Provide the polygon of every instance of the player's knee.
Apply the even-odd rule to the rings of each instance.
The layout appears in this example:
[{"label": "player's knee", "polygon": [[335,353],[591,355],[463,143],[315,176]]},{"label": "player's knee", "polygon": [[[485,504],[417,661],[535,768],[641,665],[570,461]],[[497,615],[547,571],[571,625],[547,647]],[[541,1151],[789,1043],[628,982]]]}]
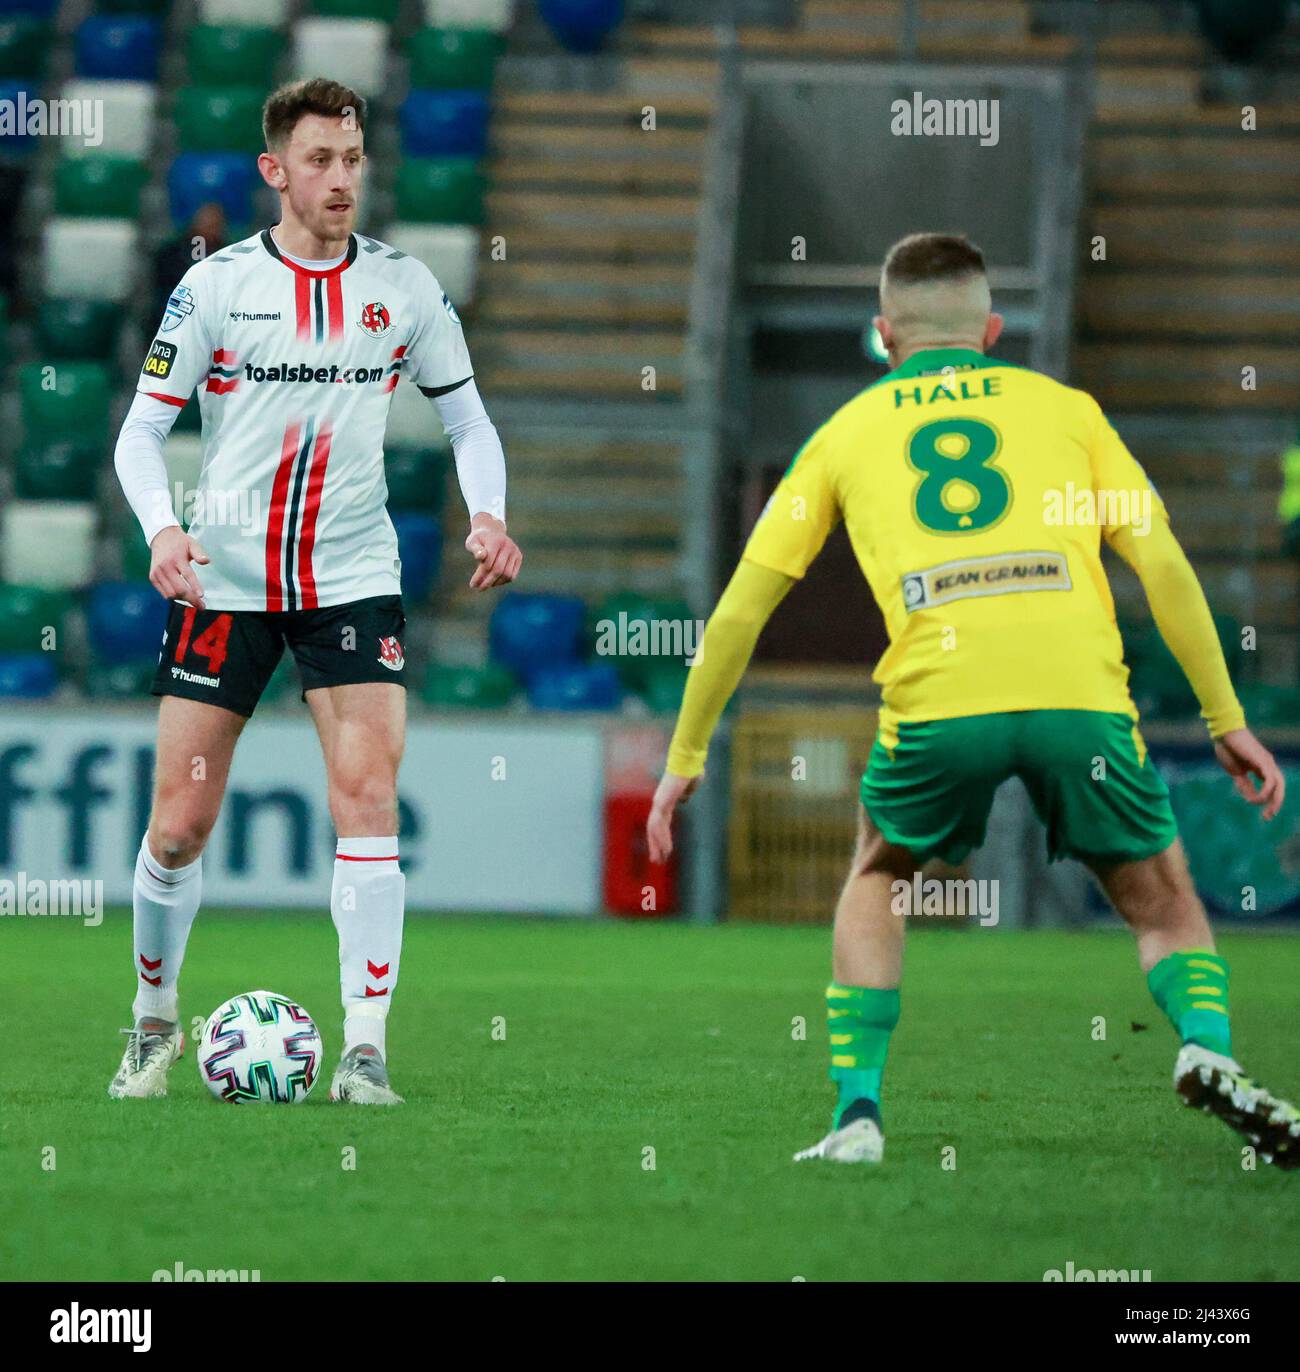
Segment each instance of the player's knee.
[{"label": "player's knee", "polygon": [[149,843],[152,851],[166,866],[181,866],[193,861],[202,853],[213,826],[213,820],[206,815],[192,814],[162,814],[155,817],[149,832]]},{"label": "player's knee", "polygon": [[358,774],[337,776],[330,787],[330,812],[336,828],[341,831],[351,831],[359,823],[370,826],[384,817],[396,817],[397,801],[395,779],[389,776],[367,772]]}]

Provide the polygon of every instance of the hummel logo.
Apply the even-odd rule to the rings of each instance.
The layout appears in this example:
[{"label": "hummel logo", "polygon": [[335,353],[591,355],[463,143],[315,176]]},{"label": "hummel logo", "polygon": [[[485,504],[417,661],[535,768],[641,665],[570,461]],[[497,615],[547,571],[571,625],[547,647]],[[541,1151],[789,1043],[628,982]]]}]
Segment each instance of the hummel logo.
[{"label": "hummel logo", "polygon": [[280,322],[282,313],[278,311],[272,313],[233,310],[229,312],[229,317],[232,322]]}]

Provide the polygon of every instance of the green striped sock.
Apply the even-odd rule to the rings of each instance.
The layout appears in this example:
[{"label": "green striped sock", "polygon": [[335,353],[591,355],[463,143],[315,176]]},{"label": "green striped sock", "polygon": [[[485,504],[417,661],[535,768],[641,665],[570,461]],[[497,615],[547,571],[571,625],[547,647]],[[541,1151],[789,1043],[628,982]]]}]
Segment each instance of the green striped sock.
[{"label": "green striped sock", "polygon": [[1162,959],[1148,974],[1148,986],[1155,1001],[1174,1026],[1184,1043],[1194,1043],[1231,1058],[1231,1042],[1228,1000],[1228,967],[1224,959],[1209,949],[1192,949],[1175,952]]},{"label": "green striped sock", "polygon": [[839,1091],[833,1126],[837,1129],[843,1112],[853,1101],[867,1098],[879,1105],[882,1077],[891,1034],[900,1017],[900,990],[842,986],[833,982],[827,987],[826,995],[831,1054],[830,1078],[837,1083]]}]

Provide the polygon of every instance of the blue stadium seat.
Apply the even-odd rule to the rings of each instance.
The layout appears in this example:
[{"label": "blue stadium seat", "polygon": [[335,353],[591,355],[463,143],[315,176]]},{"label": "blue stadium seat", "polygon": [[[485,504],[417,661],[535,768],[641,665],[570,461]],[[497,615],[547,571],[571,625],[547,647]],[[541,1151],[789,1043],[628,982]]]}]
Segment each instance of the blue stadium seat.
[{"label": "blue stadium seat", "polygon": [[419,604],[427,599],[438,575],[441,557],[442,533],[440,523],[430,515],[417,512],[406,512],[391,516],[398,539],[399,555],[402,565],[401,577],[403,598],[410,604]]},{"label": "blue stadium seat", "polygon": [[542,17],[562,44],[571,51],[579,53],[590,53],[598,50],[606,38],[622,21],[624,8],[623,0],[540,0],[539,8]]},{"label": "blue stadium seat", "polygon": [[470,90],[412,90],[399,109],[403,154],[409,157],[465,156],[479,158],[485,156],[490,102],[486,93]]},{"label": "blue stadium seat", "polygon": [[240,226],[253,220],[254,161],[244,154],[232,152],[218,153],[187,152],[177,156],[168,174],[168,188],[173,221],[178,225],[188,224],[200,206],[216,200],[221,204],[229,221]]},{"label": "blue stadium seat", "polygon": [[537,709],[582,711],[589,710],[609,710],[617,708],[622,698],[622,687],[613,665],[604,662],[540,668],[532,674],[527,687],[528,701]]},{"label": "blue stadium seat", "polygon": [[157,82],[160,45],[160,28],[157,21],[143,16],[91,16],[80,25],[75,35],[76,71],[80,77],[151,82]]},{"label": "blue stadium seat", "polygon": [[0,653],[0,697],[44,698],[53,694],[59,684],[52,653]]},{"label": "blue stadium seat", "polygon": [[139,661],[159,654],[169,606],[149,582],[101,582],[91,590],[87,615],[91,647],[97,659],[107,665]]},{"label": "blue stadium seat", "polygon": [[[41,94],[39,84],[31,80],[0,80],[0,99],[8,108],[17,108],[24,91],[28,102],[35,99]],[[8,158],[25,157],[33,153],[41,138],[28,133],[6,133],[0,133],[0,155]]]},{"label": "blue stadium seat", "polygon": [[540,594],[510,593],[502,599],[492,614],[489,626],[489,646],[491,659],[509,668],[525,682],[541,668],[576,665],[580,662],[586,612],[584,602],[579,598]]},{"label": "blue stadium seat", "polygon": [[52,21],[58,12],[60,0],[0,0],[0,15],[5,17],[18,15],[38,18]]}]

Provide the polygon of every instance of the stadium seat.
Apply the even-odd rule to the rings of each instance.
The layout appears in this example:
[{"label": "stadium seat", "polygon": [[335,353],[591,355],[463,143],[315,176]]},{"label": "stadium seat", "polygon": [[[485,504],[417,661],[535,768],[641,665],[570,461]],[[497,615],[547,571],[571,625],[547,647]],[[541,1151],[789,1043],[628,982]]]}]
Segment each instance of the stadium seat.
[{"label": "stadium seat", "polygon": [[458,307],[469,305],[474,298],[479,252],[479,232],[470,225],[437,225],[399,221],[389,225],[386,241],[425,263],[434,274],[451,301]]},{"label": "stadium seat", "polygon": [[487,94],[473,90],[429,90],[413,89],[402,103],[398,112],[403,154],[408,157],[465,156],[482,159],[486,152],[490,103]]},{"label": "stadium seat", "polygon": [[517,693],[518,684],[510,670],[492,663],[482,667],[433,664],[429,668],[421,694],[425,703],[438,708],[471,708],[496,709],[507,705]]},{"label": "stadium seat", "polygon": [[240,25],[248,27],[272,27],[282,29],[289,21],[291,10],[291,0],[199,0],[199,16],[205,25]]},{"label": "stadium seat", "polygon": [[485,179],[472,158],[407,158],[398,169],[395,190],[396,215],[402,220],[433,223],[479,225],[483,224]]},{"label": "stadium seat", "polygon": [[54,359],[76,359],[109,361],[114,351],[122,321],[122,313],[117,303],[102,300],[69,298],[48,298],[41,301],[35,319],[36,333],[42,357]]},{"label": "stadium seat", "polygon": [[0,516],[0,580],[54,589],[76,588],[87,584],[92,577],[98,509],[93,503],[65,501],[16,501],[7,502]]},{"label": "stadium seat", "polygon": [[[0,133],[0,156],[10,159],[32,156],[41,140],[35,135],[25,131]],[[25,99],[29,101],[39,96],[39,86],[30,78],[9,80],[0,80],[0,101],[10,108],[14,108]]]},{"label": "stadium seat", "polygon": [[562,44],[571,51],[584,54],[596,52],[611,32],[617,28],[623,17],[623,0],[539,0],[539,13]]},{"label": "stadium seat", "polygon": [[63,86],[59,96],[73,105],[88,102],[103,112],[97,131],[102,141],[93,146],[78,138],[65,139],[61,151],[65,157],[94,156],[120,156],[144,163],[149,157],[155,125],[157,90],[153,83],[115,80],[73,80]]},{"label": "stadium seat", "polygon": [[96,661],[91,664],[86,674],[85,686],[88,696],[99,699],[124,700],[139,700],[148,698],[157,667],[157,651],[147,657],[133,662],[108,664]]},{"label": "stadium seat", "polygon": [[605,662],[545,667],[535,671],[529,679],[527,688],[528,700],[534,708],[546,710],[597,711],[616,709],[622,700],[622,689],[616,670]]},{"label": "stadium seat", "polygon": [[319,18],[306,18],[298,21],[294,28],[293,72],[298,80],[327,70],[332,78],[351,87],[369,99],[385,89],[387,82],[386,69],[388,26],[378,21]]},{"label": "stadium seat", "polygon": [[263,148],[262,111],[265,93],[261,88],[253,86],[187,86],[179,92],[176,108],[176,124],[179,146],[183,151],[212,152],[257,153]]},{"label": "stadium seat", "polygon": [[484,29],[500,34],[509,29],[513,15],[513,0],[423,0],[425,22],[428,26],[464,29]]},{"label": "stadium seat", "polygon": [[55,692],[58,686],[58,679],[53,654],[34,653],[30,654],[0,654],[0,697],[34,699],[47,698]]},{"label": "stadium seat", "polygon": [[400,0],[314,0],[312,11],[316,16],[340,19],[357,19],[372,20],[391,26],[397,21]]},{"label": "stadium seat", "polygon": [[156,661],[166,623],[168,604],[148,582],[101,582],[92,588],[89,598],[87,616],[91,648],[96,660],[107,665]]},{"label": "stadium seat", "polygon": [[420,604],[427,599],[435,583],[440,568],[442,535],[440,522],[431,515],[413,512],[391,515],[393,525],[397,534],[401,564],[401,581],[403,598],[410,604]]},{"label": "stadium seat", "polygon": [[410,84],[413,89],[462,89],[487,90],[492,85],[495,66],[501,49],[501,39],[491,31],[480,29],[425,28],[416,32],[409,40]]},{"label": "stadium seat", "polygon": [[[387,507],[392,513],[415,512],[436,515],[441,514],[445,501],[448,461],[445,453],[416,446],[388,446],[385,453],[385,470],[388,493]],[[418,396],[428,407],[433,408],[423,396]],[[417,394],[416,387],[408,387]]]},{"label": "stadium seat", "polygon": [[[685,671],[687,659],[696,646],[694,639],[694,620],[689,607],[684,601],[658,600],[633,593],[620,593],[606,599],[595,609],[590,628],[592,651],[599,652],[603,646],[615,646],[615,651],[601,653],[602,658],[614,665],[625,685],[634,690],[642,690],[656,671],[666,666],[674,666]],[[651,653],[653,647],[666,647],[665,653]]]},{"label": "stadium seat", "polygon": [[102,218],[135,219],[139,213],[141,192],[149,177],[148,167],[142,162],[114,155],[88,155],[61,159],[55,173],[55,212],[60,215]]},{"label": "stadium seat", "polygon": [[84,20],[75,32],[76,71],[79,77],[94,79],[157,82],[161,34],[158,20],[137,14],[128,16],[92,15]]},{"label": "stadium seat", "polygon": [[[61,633],[68,608],[68,599],[65,593],[43,587],[5,582],[0,582],[0,653],[34,653],[57,652],[61,647]],[[53,630],[52,642],[48,635]]]},{"label": "stadium seat", "polygon": [[125,302],[134,292],[139,264],[137,246],[138,232],[135,224],[126,220],[53,218],[45,226],[43,245],[44,291],[47,296]]},{"label": "stadium seat", "polygon": [[163,19],[173,4],[173,0],[96,0],[95,7],[97,13],[113,15],[146,15]]},{"label": "stadium seat", "polygon": [[107,433],[111,392],[107,370],[101,363],[68,361],[55,367],[40,363],[29,363],[20,368],[18,375],[24,433],[28,443],[61,438],[104,439]]},{"label": "stadium seat", "polygon": [[40,18],[53,23],[57,15],[61,0],[0,0],[0,15],[9,16],[19,15]]},{"label": "stadium seat", "polygon": [[245,154],[234,152],[183,152],[174,161],[168,175],[168,187],[173,223],[187,226],[202,205],[214,201],[221,204],[230,223],[242,225],[252,221],[255,162]]},{"label": "stadium seat", "polygon": [[98,442],[64,439],[51,442],[26,444],[15,458],[15,488],[20,500],[60,500],[93,501],[97,493],[97,479],[106,455],[104,445]]},{"label": "stadium seat", "polygon": [[53,41],[54,29],[48,21],[37,16],[22,14],[6,15],[0,12],[0,78],[11,79],[25,78],[38,83],[44,78]]},{"label": "stadium seat", "polygon": [[680,708],[690,668],[680,664],[662,664],[652,667],[647,671],[640,689],[641,696],[654,713],[675,715]]},{"label": "stadium seat", "polygon": [[526,683],[540,668],[579,663],[586,610],[583,601],[577,597],[511,592],[503,597],[492,613],[489,625],[489,646],[491,659],[509,669]]},{"label": "stadium seat", "polygon": [[201,24],[190,30],[188,46],[189,79],[197,85],[216,86],[254,86],[263,92],[274,85],[275,69],[284,47],[284,37],[273,28],[232,24]]},{"label": "stadium seat", "polygon": [[121,579],[125,581],[147,581],[151,570],[151,552],[149,546],[145,543],[143,533],[136,521],[132,518],[122,532],[120,547],[120,563]]}]

